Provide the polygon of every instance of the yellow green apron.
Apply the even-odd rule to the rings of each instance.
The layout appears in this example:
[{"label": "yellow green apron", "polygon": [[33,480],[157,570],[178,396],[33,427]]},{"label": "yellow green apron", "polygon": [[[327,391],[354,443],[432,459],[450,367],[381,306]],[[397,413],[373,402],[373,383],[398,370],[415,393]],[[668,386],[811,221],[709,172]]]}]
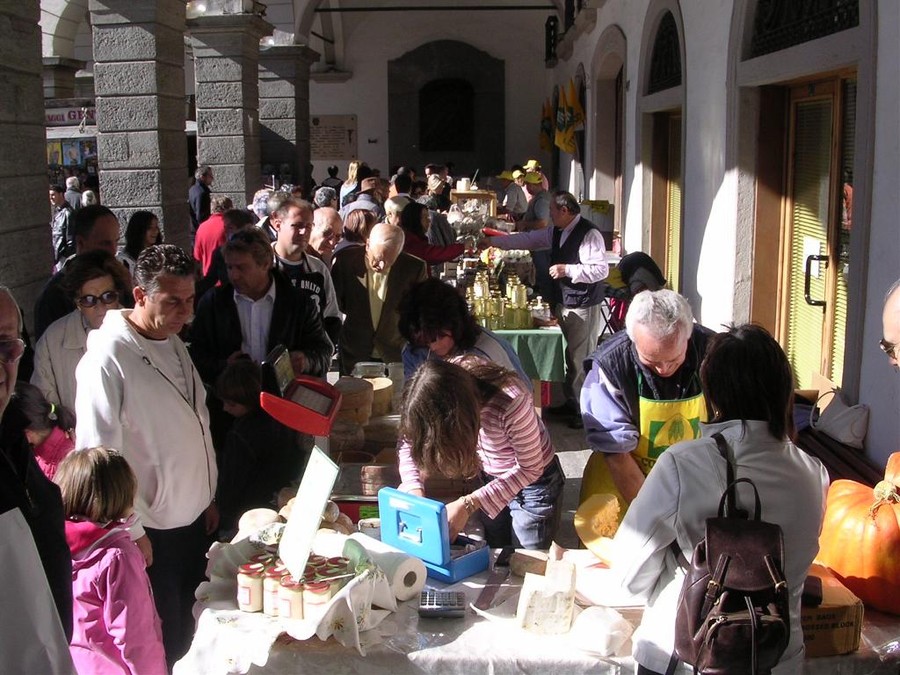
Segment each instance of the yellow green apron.
[{"label": "yellow green apron", "polygon": [[[705,398],[702,393],[689,398],[672,400],[656,400],[639,396],[639,436],[637,448],[631,453],[645,477],[665,449],[678,442],[698,438],[700,433],[700,423],[707,421]],[[583,474],[579,503],[583,502],[593,494],[606,493],[617,495],[620,505],[620,522],[628,505],[616,487],[601,453],[591,453]],[[643,379],[642,373],[638,369],[638,392],[642,391]]]}]

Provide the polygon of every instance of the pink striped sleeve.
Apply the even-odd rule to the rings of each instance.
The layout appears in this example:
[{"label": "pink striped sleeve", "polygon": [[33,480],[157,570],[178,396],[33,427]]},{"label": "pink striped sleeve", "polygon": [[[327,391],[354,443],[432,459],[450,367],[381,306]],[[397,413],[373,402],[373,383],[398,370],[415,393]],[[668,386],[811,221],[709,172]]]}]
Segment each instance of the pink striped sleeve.
[{"label": "pink striped sleeve", "polygon": [[398,456],[399,469],[401,480],[400,490],[408,492],[414,489],[424,489],[419,470],[411,456],[411,446],[409,442],[406,438],[399,439],[397,448]]},{"label": "pink striped sleeve", "polygon": [[485,471],[495,479],[474,492],[486,514],[494,518],[520,490],[536,481],[553,458],[553,449],[549,435],[534,409],[531,396],[517,383],[506,388],[503,395],[496,396],[482,408],[478,451]]}]

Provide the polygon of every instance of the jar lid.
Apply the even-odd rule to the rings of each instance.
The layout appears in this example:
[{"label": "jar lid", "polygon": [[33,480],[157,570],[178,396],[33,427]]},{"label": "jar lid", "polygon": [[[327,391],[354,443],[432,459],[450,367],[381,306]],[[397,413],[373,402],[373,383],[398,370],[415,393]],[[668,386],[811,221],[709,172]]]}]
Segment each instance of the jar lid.
[{"label": "jar lid", "polygon": [[239,573],[251,576],[262,576],[266,570],[264,565],[260,563],[247,563],[239,566]]}]

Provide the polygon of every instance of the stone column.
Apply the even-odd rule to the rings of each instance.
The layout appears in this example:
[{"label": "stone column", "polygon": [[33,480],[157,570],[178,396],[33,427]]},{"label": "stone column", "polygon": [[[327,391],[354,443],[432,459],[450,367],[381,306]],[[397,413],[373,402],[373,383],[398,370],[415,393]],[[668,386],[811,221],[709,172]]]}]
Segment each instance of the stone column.
[{"label": "stone column", "polygon": [[43,71],[44,99],[67,99],[75,97],[75,75],[77,71],[84,68],[86,62],[79,60],[55,56],[53,57],[43,57]]},{"label": "stone column", "polygon": [[210,165],[213,169],[212,193],[228,195],[238,208],[245,206],[262,183],[260,168],[258,71],[260,39],[273,31],[273,26],[253,14],[202,16],[187,21],[194,58],[197,119],[197,143],[198,165]]},{"label": "stone column", "polygon": [[51,273],[52,261],[44,116],[41,50],[40,8],[37,0],[0,3],[0,92],[0,135],[3,139],[3,150],[0,155],[0,234],[3,243],[0,247],[0,284],[10,287],[19,304],[30,318],[35,298]]},{"label": "stone column", "polygon": [[134,211],[144,209],[158,214],[166,242],[188,248],[190,244],[190,221],[187,203],[188,182],[184,95],[184,51],[185,5],[183,0],[90,0],[92,26],[101,196],[103,203],[115,211],[123,227]]},{"label": "stone column", "polygon": [[264,46],[260,52],[259,77],[259,118],[261,130],[261,165],[272,165],[275,173],[284,174],[282,167],[287,167],[293,183],[302,184],[308,180],[311,154],[309,124],[309,90],[310,66],[320,58],[317,52],[303,45]]}]

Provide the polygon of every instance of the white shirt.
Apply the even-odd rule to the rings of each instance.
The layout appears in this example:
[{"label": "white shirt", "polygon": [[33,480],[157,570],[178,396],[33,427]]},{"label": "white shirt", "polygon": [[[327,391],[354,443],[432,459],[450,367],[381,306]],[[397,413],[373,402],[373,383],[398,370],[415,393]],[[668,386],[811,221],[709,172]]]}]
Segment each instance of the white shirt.
[{"label": "white shirt", "polygon": [[[579,246],[579,263],[566,263],[566,275],[574,283],[594,283],[605,279],[608,274],[608,264],[606,257],[605,245],[602,234],[594,228],[590,228]],[[555,226],[550,224],[545,228],[489,238],[490,245],[505,250],[538,250],[551,249]],[[582,217],[577,213],[570,223],[563,229],[560,239],[560,247],[564,244]]]},{"label": "white shirt", "polygon": [[268,338],[275,300],[276,286],[274,282],[270,281],[269,289],[263,297],[255,301],[248,297],[235,291],[234,298],[241,326],[242,340],[242,351],[250,356],[254,362],[260,363],[264,360],[267,353]]}]

